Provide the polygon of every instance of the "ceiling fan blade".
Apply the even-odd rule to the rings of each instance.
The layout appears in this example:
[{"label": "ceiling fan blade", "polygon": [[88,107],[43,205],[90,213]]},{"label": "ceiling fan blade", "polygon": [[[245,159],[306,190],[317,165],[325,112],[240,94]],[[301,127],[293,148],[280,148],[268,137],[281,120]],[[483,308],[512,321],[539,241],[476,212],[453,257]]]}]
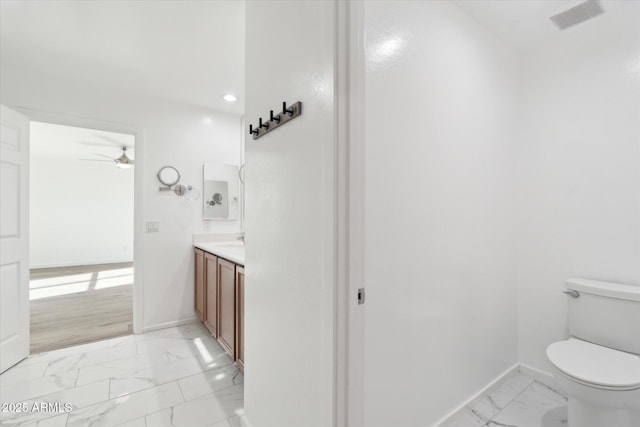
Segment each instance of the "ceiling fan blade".
[{"label": "ceiling fan blade", "polygon": [[102,147],[112,147],[113,145],[109,143],[105,142],[101,142],[83,141],[74,141],[78,144],[93,146]]},{"label": "ceiling fan blade", "polygon": [[106,141],[119,147],[125,146],[129,147],[128,145],[123,143],[124,142],[119,141],[115,138],[104,135],[98,134],[94,134],[94,136],[101,139]]},{"label": "ceiling fan blade", "polygon": [[110,163],[114,160],[109,160],[95,159],[81,158],[78,160],[87,161],[91,161],[104,162],[108,162]]},{"label": "ceiling fan blade", "polygon": [[92,153],[95,155],[111,159],[113,161],[117,160],[116,159],[116,158],[97,153]]}]

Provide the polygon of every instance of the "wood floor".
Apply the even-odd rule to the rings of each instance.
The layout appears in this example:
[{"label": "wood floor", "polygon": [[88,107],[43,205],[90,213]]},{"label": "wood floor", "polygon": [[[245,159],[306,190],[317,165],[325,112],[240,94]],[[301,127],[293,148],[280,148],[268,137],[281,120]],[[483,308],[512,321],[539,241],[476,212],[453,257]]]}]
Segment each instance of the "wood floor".
[{"label": "wood floor", "polygon": [[132,333],[132,303],[133,263],[118,263],[71,267],[39,269],[32,269],[30,279],[30,310],[31,334],[30,349],[32,354]]}]

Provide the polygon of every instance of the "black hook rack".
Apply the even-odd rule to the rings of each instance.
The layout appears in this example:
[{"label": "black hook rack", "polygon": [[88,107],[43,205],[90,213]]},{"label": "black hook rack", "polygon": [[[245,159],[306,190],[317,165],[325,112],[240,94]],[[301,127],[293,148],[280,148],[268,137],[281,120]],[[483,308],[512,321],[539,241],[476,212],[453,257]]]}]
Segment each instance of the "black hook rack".
[{"label": "black hook rack", "polygon": [[264,123],[262,118],[259,118],[259,124],[257,128],[254,128],[250,123],[249,128],[249,133],[252,137],[255,140],[283,125],[286,123],[302,114],[302,102],[296,102],[288,108],[286,102],[282,102],[282,112],[276,115],[275,116],[273,110],[270,110],[269,120]]}]

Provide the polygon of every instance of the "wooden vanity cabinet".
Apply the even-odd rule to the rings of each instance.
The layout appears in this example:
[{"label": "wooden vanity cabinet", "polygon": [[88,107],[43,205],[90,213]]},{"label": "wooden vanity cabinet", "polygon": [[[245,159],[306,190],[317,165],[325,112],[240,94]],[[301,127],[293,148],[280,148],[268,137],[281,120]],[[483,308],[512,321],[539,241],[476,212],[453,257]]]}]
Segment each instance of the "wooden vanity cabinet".
[{"label": "wooden vanity cabinet", "polygon": [[244,267],[194,247],[195,261],[195,311],[197,316],[235,362],[244,373],[244,310],[245,282]]},{"label": "wooden vanity cabinet", "polygon": [[218,282],[217,265],[218,259],[215,255],[205,252],[204,254],[205,300],[205,307],[204,324],[214,337],[218,338],[218,295],[219,291],[218,286]]},{"label": "wooden vanity cabinet", "polygon": [[204,321],[205,311],[205,275],[204,252],[198,248],[194,249],[195,261],[195,299],[194,306],[197,317],[202,321]]},{"label": "wooden vanity cabinet", "polygon": [[218,307],[218,341],[233,360],[235,360],[235,338],[236,331],[235,324],[236,320],[235,309],[235,296],[236,292],[235,287],[235,264],[219,257],[217,263],[218,294],[219,298]]},{"label": "wooden vanity cabinet", "polygon": [[238,366],[243,373],[244,371],[244,281],[244,267],[237,265],[236,270],[235,282],[236,288],[236,359]]}]

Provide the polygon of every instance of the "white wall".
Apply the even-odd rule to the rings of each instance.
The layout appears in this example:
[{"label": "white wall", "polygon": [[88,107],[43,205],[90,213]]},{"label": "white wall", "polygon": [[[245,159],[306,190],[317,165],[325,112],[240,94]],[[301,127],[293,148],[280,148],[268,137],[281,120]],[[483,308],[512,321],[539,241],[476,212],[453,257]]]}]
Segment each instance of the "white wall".
[{"label": "white wall", "polygon": [[365,3],[366,53],[366,273],[367,301],[365,307],[365,419],[366,427],[414,427],[432,425],[517,362],[516,264],[515,251],[515,156],[518,90],[517,60],[509,48],[448,1],[382,1]]},{"label": "white wall", "polygon": [[631,9],[612,9],[600,17],[563,32],[527,53],[523,59],[525,99],[519,158],[519,278],[519,360],[526,365],[550,372],[544,349],[551,343],[566,337],[566,297],[561,293],[566,279],[574,276],[640,285],[640,29],[638,22],[640,2]]},{"label": "white wall", "polygon": [[[31,131],[30,186],[30,267],[35,268],[133,261],[134,179],[134,169],[119,169],[114,163],[104,163],[81,161],[74,157],[53,158],[43,153],[34,154],[34,147],[48,143],[40,125],[38,131]],[[45,139],[38,144],[34,138]]]},{"label": "white wall", "polygon": [[326,427],[332,425],[333,350],[334,222],[335,197],[334,132],[335,1],[294,2],[284,1],[248,1],[246,5],[246,123],[256,125],[259,117],[268,117],[270,108],[279,111],[282,102],[303,101],[303,115],[258,140],[246,138],[246,301],[246,338],[245,414],[252,427],[278,427],[287,426]]},{"label": "white wall", "polygon": [[[182,175],[181,183],[193,186],[202,192],[202,165],[207,162],[238,164],[240,157],[240,117],[213,111],[203,108],[156,99],[59,76],[2,66],[0,77],[0,102],[12,108],[22,107],[52,113],[73,121],[92,121],[112,123],[114,129],[133,128],[138,132],[136,160],[143,173],[141,191],[135,195],[140,199],[144,220],[160,222],[160,233],[146,233],[143,240],[135,245],[142,245],[144,292],[143,326],[148,328],[170,322],[193,318],[193,281],[192,234],[205,231],[202,219],[202,199],[193,202],[169,192],[159,193],[156,175],[159,168],[168,164],[175,166]],[[236,231],[239,227],[239,221],[212,224],[210,231]],[[143,144],[144,149],[141,157],[139,144]]]}]

